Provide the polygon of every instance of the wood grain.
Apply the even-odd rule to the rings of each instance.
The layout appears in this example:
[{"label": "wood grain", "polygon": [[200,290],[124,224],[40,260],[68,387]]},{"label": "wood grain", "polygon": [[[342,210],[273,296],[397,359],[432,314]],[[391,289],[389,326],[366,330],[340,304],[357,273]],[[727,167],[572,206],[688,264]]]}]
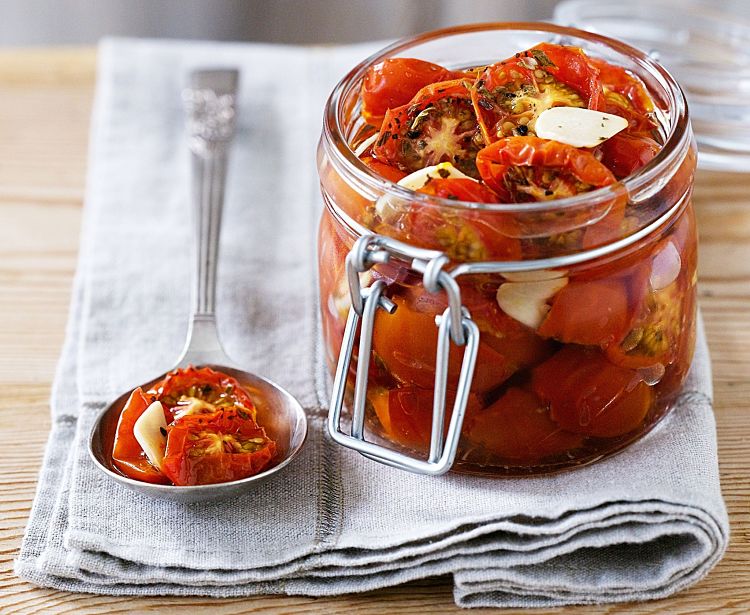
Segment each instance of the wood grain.
[{"label": "wood grain", "polygon": [[[77,251],[85,175],[88,126],[95,76],[95,51],[88,49],[0,51],[0,221],[0,384],[4,393],[0,398],[0,613],[9,614],[49,612],[90,614],[139,612],[232,614],[239,613],[301,613],[313,615],[411,613],[447,614],[461,612],[453,604],[449,579],[436,579],[363,595],[316,599],[272,596],[232,600],[184,598],[124,598],[67,593],[35,587],[15,577],[12,568],[30,508],[49,426],[48,398],[54,369],[62,342]],[[695,193],[701,238],[700,295],[713,358],[717,422],[722,483],[731,519],[732,540],[725,558],[704,581],[672,598],[648,603],[531,612],[597,613],[746,613],[750,605],[750,336],[750,176],[700,172]]]}]

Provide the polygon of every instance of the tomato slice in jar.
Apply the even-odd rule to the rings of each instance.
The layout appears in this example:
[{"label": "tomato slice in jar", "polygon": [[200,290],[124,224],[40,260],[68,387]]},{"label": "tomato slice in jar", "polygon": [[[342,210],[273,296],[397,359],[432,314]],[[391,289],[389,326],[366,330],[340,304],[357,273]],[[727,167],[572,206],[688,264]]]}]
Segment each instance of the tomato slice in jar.
[{"label": "tomato slice in jar", "polygon": [[125,475],[131,478],[150,483],[165,484],[169,482],[166,476],[157,468],[152,465],[134,435],[134,427],[136,422],[153,401],[138,387],[132,392],[121,413],[118,422],[115,435],[112,457],[113,464]]},{"label": "tomato slice in jar", "polygon": [[[443,313],[448,304],[444,297],[414,287],[396,290],[391,298],[398,306],[394,314],[378,313],[374,327],[373,348],[377,362],[399,382],[429,389],[434,387],[438,331],[435,322],[435,317]],[[548,354],[548,343],[536,336],[532,330],[502,313],[493,298],[485,297],[467,286],[461,288],[463,303],[471,313],[481,332],[477,361],[472,384],[472,391],[478,394],[487,392],[498,386],[519,369],[540,361]],[[455,388],[461,367],[463,349],[451,348],[448,371],[448,388]]]},{"label": "tomato slice in jar", "polygon": [[476,164],[483,181],[499,195],[503,202],[538,202],[568,197],[615,183],[615,176],[592,153],[560,142],[527,136],[503,138],[481,150],[477,155]]},{"label": "tomato slice in jar", "polygon": [[[402,445],[416,449],[426,449],[430,446],[431,436],[434,391],[432,387],[428,389],[411,386],[391,388],[376,388],[368,394],[368,399],[373,408],[387,438]],[[447,391],[444,434],[447,430],[455,398],[455,392]],[[481,405],[477,396],[470,393],[467,404],[467,413],[472,414],[478,411]]]},{"label": "tomato slice in jar", "polygon": [[[453,209],[416,205],[411,207],[400,229],[404,239],[418,246],[444,251],[451,259],[465,261],[480,261],[492,258],[517,259],[521,257],[521,245],[519,240],[512,236],[515,228],[513,219],[508,214],[495,214],[469,209]],[[497,195],[483,184],[469,178],[439,178],[430,180],[418,191],[445,199],[472,202],[494,203],[498,201]]]},{"label": "tomato slice in jar", "polygon": [[620,133],[610,138],[597,148],[601,154],[601,161],[614,175],[618,180],[626,177],[647,164],[657,155],[662,147],[650,137]]},{"label": "tomato slice in jar", "polygon": [[366,122],[379,128],[387,111],[406,104],[424,87],[433,83],[452,80],[464,77],[463,73],[449,70],[436,64],[414,58],[390,58],[371,67],[364,76],[360,95],[361,103],[361,113]]},{"label": "tomato slice in jar", "polygon": [[528,462],[558,455],[574,450],[582,445],[583,438],[578,434],[566,431],[551,419],[545,403],[532,393],[513,386],[499,399],[489,407],[472,414],[469,425],[466,430],[465,446],[473,448],[478,447],[484,454],[489,462],[501,463],[503,459],[519,462]]},{"label": "tomato slice in jar", "polygon": [[601,87],[598,77],[598,69],[589,64],[587,56],[578,48],[547,44],[542,44],[519,54],[514,57],[487,67],[478,77],[472,90],[472,99],[484,139],[489,144],[500,138],[515,135],[535,135],[534,128],[536,120],[542,112],[552,107],[563,106],[597,109],[601,104]]},{"label": "tomato slice in jar", "polygon": [[245,411],[235,408],[229,408],[205,415],[193,415],[178,419],[168,427],[167,446],[162,470],[176,486],[197,485],[233,481],[254,475],[264,470],[272,461],[276,453],[276,445]]},{"label": "tomato slice in jar", "polygon": [[386,114],[377,140],[372,149],[373,155],[382,162],[393,165],[406,172],[411,172],[443,162],[450,162],[464,174],[474,178],[478,177],[474,162],[478,151],[484,144],[477,122],[466,80],[458,79],[429,85],[420,90],[408,104],[389,110]]},{"label": "tomato slice in jar", "polygon": [[681,341],[683,333],[689,329],[688,319],[692,318],[692,298],[694,291],[691,280],[687,280],[683,267],[678,238],[672,236],[659,242],[642,268],[649,273],[642,278],[643,294],[635,320],[619,342],[607,347],[607,356],[615,364],[634,369],[654,368],[652,378],[657,378],[664,368],[674,362],[682,346]]},{"label": "tomato slice in jar", "polygon": [[532,386],[535,393],[544,401],[550,404],[550,418],[565,430],[588,436],[609,438],[624,435],[638,428],[643,422],[652,404],[654,392],[637,371],[612,365],[598,349],[566,346],[551,358],[534,369],[532,373]]}]

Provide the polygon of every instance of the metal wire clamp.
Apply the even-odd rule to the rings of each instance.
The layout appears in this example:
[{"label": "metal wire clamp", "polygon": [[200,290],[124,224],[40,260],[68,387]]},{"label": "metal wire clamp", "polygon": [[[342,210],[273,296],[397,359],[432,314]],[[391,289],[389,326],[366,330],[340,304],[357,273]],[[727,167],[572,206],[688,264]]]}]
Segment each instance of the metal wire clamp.
[{"label": "metal wire clamp", "polygon": [[[449,260],[443,253],[414,247],[383,236],[366,234],[355,243],[346,259],[346,272],[350,290],[351,302],[334,379],[328,418],[328,431],[334,441],[367,457],[390,466],[420,474],[439,475],[448,471],[454,463],[476,363],[479,340],[479,330],[461,301],[460,289],[454,278],[442,270]],[[436,362],[430,449],[427,460],[413,457],[364,439],[364,427],[369,368],[372,350],[372,337],[376,313],[379,308],[390,314],[394,314],[397,306],[382,294],[387,285],[379,279],[366,289],[361,287],[359,274],[368,270],[375,264],[388,262],[392,255],[410,259],[412,269],[422,274],[425,287],[431,293],[443,291],[447,294],[448,306],[442,315],[436,318],[438,340]],[[459,346],[465,346],[448,433],[444,432],[450,341]],[[350,434],[341,431],[341,417],[347,381],[360,320],[361,324]]]}]

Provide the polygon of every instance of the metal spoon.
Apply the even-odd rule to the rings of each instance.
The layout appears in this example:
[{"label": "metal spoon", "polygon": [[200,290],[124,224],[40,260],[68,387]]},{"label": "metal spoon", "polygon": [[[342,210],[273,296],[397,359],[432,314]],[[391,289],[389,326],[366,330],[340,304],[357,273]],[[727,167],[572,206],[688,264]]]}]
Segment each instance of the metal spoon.
[{"label": "metal spoon", "polygon": [[[197,259],[194,277],[193,309],[185,347],[175,367],[207,366],[235,377],[248,391],[256,403],[258,422],[277,443],[277,462],[273,467],[255,476],[231,482],[193,486],[180,486],[152,484],[125,477],[116,470],[111,460],[114,433],[121,411],[131,392],[121,395],[105,409],[96,420],[89,439],[89,452],[96,466],[109,477],[138,492],[175,501],[192,502],[237,496],[261,483],[286,466],[301,449],[307,434],[306,416],[298,401],[278,385],[260,376],[239,370],[223,350],[217,332],[215,312],[216,267],[229,145],[235,131],[235,103],[239,74],[237,70],[205,70],[192,72],[190,86],[184,93],[192,155],[192,195],[194,203],[196,250]],[[163,378],[164,374],[141,386],[146,391]]]}]

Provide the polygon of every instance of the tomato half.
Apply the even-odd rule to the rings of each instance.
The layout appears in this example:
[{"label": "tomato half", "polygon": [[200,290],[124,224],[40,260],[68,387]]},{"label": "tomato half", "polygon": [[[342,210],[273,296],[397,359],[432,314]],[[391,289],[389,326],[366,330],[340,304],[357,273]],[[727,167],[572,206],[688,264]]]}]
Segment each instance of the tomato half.
[{"label": "tomato half", "polygon": [[605,347],[622,339],[625,335],[634,318],[634,311],[629,301],[628,290],[624,280],[617,278],[608,278],[599,280],[583,281],[573,281],[557,292],[552,301],[550,310],[538,330],[539,334],[562,342]]},{"label": "tomato half", "polygon": [[[444,251],[451,259],[465,261],[478,261],[492,258],[517,259],[521,257],[521,243],[513,236],[515,227],[512,217],[508,214],[489,213],[471,209],[456,209],[452,211],[441,208],[416,205],[411,207],[400,229],[405,240],[419,246]],[[484,185],[471,179],[461,178],[431,179],[420,191],[442,198],[461,201],[490,203],[499,201],[497,195]]]},{"label": "tomato half", "polygon": [[381,162],[370,156],[362,156],[360,159],[370,168],[383,178],[395,183],[396,183],[408,175],[403,171],[391,165]]},{"label": "tomato half", "polygon": [[549,403],[552,420],[565,430],[596,437],[615,437],[631,432],[642,424],[653,402],[653,392],[638,372],[614,365],[607,360],[598,349],[570,346],[563,348],[547,361],[535,368],[532,373],[532,386],[536,394],[544,401]]},{"label": "tomato half", "polygon": [[[428,449],[431,439],[433,402],[434,392],[432,388],[428,389],[411,386],[404,386],[391,389],[379,388],[375,389],[368,394],[368,399],[373,408],[386,436],[390,439],[410,448],[421,449]],[[446,397],[446,411],[444,431],[447,431],[456,393],[448,391]],[[467,414],[475,414],[482,405],[476,395],[470,394],[467,404]]]},{"label": "tomato half", "polygon": [[598,77],[598,69],[589,64],[587,56],[578,48],[547,44],[541,44],[506,60],[489,66],[479,75],[472,90],[472,100],[485,141],[489,144],[500,138],[515,135],[533,135],[536,118],[545,110],[558,106],[598,108],[601,104],[601,87]]},{"label": "tomato half", "polygon": [[131,394],[120,415],[116,429],[112,457],[113,463],[122,473],[131,478],[146,482],[164,484],[169,482],[166,476],[157,468],[150,463],[143,450],[134,435],[134,425],[153,400],[145,395],[139,386]]},{"label": "tomato half", "polygon": [[457,79],[463,76],[463,73],[449,70],[441,66],[422,60],[410,58],[389,58],[369,68],[364,77],[361,90],[361,115],[370,124],[380,128],[387,110],[407,104],[421,88],[433,83]]},{"label": "tomato half", "polygon": [[649,137],[620,133],[608,139],[597,148],[601,153],[601,162],[619,179],[626,177],[647,164],[657,155],[661,147],[656,141]]},{"label": "tomato half", "polygon": [[205,415],[191,415],[177,420],[168,427],[167,446],[162,470],[175,485],[192,485],[209,484],[237,480],[257,474],[268,466],[276,454],[276,444],[267,437],[264,429],[258,426],[246,412],[236,408],[229,408]]},{"label": "tomato half", "polygon": [[[438,331],[435,322],[435,317],[443,313],[447,305],[444,295],[433,295],[417,288],[406,288],[391,297],[398,307],[394,314],[378,313],[374,326],[373,347],[377,361],[399,382],[430,389],[434,386]],[[543,359],[547,353],[547,343],[534,334],[532,330],[501,312],[494,298],[484,297],[468,286],[462,288],[462,300],[481,331],[477,362],[471,390],[480,395],[496,387],[518,370]],[[462,349],[451,348],[448,372],[448,387],[456,387],[462,360]]]},{"label": "tomato half", "polygon": [[389,110],[386,114],[377,140],[372,150],[374,156],[380,161],[393,165],[406,172],[411,172],[443,162],[450,162],[466,175],[477,178],[477,172],[474,162],[478,151],[484,144],[471,101],[471,97],[465,80],[459,79],[431,84],[421,89],[408,104]]},{"label": "tomato half", "polygon": [[567,197],[615,183],[615,175],[589,152],[560,142],[528,136],[503,138],[481,150],[476,157],[476,164],[483,181],[500,196],[503,202],[524,202],[543,201]]},{"label": "tomato half", "polygon": [[157,399],[163,403],[170,414],[168,423],[175,417],[179,417],[187,413],[194,414],[203,414],[212,413],[221,408],[236,407],[242,410],[255,420],[255,406],[249,395],[236,379],[207,367],[200,368],[190,367],[176,370],[169,373],[153,390]]},{"label": "tomato half", "polygon": [[597,58],[588,58],[588,62],[598,70],[603,93],[600,103],[599,110],[625,117],[629,123],[627,131],[632,134],[651,136],[651,132],[658,126],[651,114],[654,112],[654,104],[642,81],[624,69]]},{"label": "tomato half", "polygon": [[521,462],[534,461],[568,452],[580,447],[582,443],[582,437],[578,434],[563,430],[560,426],[551,420],[546,405],[532,393],[513,386],[501,398],[489,407],[473,414],[466,432],[466,447],[480,447],[490,460],[495,457]]}]

